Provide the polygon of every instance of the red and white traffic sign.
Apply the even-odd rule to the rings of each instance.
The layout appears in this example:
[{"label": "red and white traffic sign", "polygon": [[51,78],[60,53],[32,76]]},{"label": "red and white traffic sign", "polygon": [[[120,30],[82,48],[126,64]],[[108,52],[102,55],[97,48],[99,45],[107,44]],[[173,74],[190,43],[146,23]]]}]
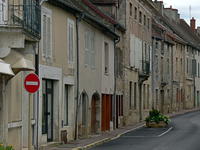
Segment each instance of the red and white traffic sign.
[{"label": "red and white traffic sign", "polygon": [[39,88],[40,86],[40,82],[39,78],[36,74],[32,73],[28,74],[30,75],[27,75],[24,81],[24,86],[27,91],[27,92],[31,93],[35,93]]}]

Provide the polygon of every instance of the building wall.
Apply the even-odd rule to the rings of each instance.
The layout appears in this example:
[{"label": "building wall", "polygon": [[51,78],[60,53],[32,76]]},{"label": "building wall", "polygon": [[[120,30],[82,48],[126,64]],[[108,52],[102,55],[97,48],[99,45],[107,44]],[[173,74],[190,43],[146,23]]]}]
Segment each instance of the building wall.
[{"label": "building wall", "polygon": [[198,107],[200,106],[200,99],[199,95],[200,91],[200,53],[198,50],[195,55],[196,63],[197,63],[196,68],[196,74],[195,81],[196,93],[196,97],[195,106]]},{"label": "building wall", "polygon": [[188,47],[185,47],[185,62],[186,60],[185,65],[185,109],[193,108],[194,104],[194,77],[192,71],[193,66],[192,65],[192,61],[194,58],[195,51],[190,46],[186,46]]},{"label": "building wall", "polygon": [[[141,92],[146,94],[145,96],[142,96],[142,102],[143,103],[139,104],[139,94],[140,92],[138,87],[139,79],[139,71],[142,65],[141,60],[142,62],[143,58],[142,51],[145,49],[144,46],[145,43],[150,46],[151,46],[151,14],[147,6],[143,3],[136,0],[132,0],[128,1],[122,1],[120,5],[118,16],[118,21],[125,25],[126,29],[126,33],[124,37],[124,40],[126,44],[124,46],[124,100],[125,98],[124,105],[124,124],[130,124],[138,122],[138,121],[146,115],[146,111],[147,109],[143,112],[144,108],[140,108],[144,105],[143,102],[145,98],[146,100],[147,94],[146,89],[145,92],[142,92],[144,87],[147,85],[151,88],[151,82],[150,78],[146,81],[143,83]],[[139,16],[139,12],[143,13],[142,14],[142,20],[140,23]],[[135,85],[136,83],[136,89],[134,92],[134,87],[131,87],[131,92],[130,89],[130,84]],[[135,18],[135,8],[137,8],[137,18]],[[149,101],[148,99],[150,105],[151,102],[151,96],[149,93]],[[135,37],[135,39],[139,39],[134,43],[133,44],[134,38],[130,37]],[[144,21],[144,14],[146,19],[145,24]],[[147,22],[147,20],[148,18],[149,20],[149,27]],[[136,51],[134,53],[134,46]],[[135,66],[134,63],[139,64]],[[149,109],[152,106],[148,106]],[[140,114],[140,109],[142,109]]]},{"label": "building wall", "polygon": [[[92,107],[91,109],[92,99],[93,95],[95,94],[99,95],[99,98],[102,99],[101,95],[104,94],[113,95],[114,91],[114,44],[113,40],[109,38],[100,31],[94,27],[82,21],[81,23],[80,21],[79,31],[79,35],[80,39],[79,43],[80,47],[79,52],[79,61],[80,67],[79,65],[80,70],[79,81],[80,79],[79,90],[80,94],[84,93],[87,94],[88,100],[88,107],[87,105],[88,110],[87,115],[88,113],[87,120],[87,128],[86,135],[90,133],[91,129],[91,113]],[[87,59],[91,59],[87,56],[85,45],[85,39],[86,41],[85,34],[89,32],[94,34],[94,64],[90,64],[86,63]],[[109,70],[108,74],[105,74],[104,61],[105,57],[104,51],[104,47],[105,41],[108,45],[109,49],[108,48],[109,54]],[[101,103],[102,103],[100,100],[99,104],[100,103],[98,118],[101,118],[101,113],[100,113],[102,108]],[[81,126],[81,118],[79,118],[79,126]],[[100,127],[101,121],[99,123],[99,129],[98,129],[100,132]],[[79,116],[81,116],[81,112],[80,111]],[[79,107],[81,106],[80,104]]]},{"label": "building wall", "polygon": [[[42,6],[42,21],[43,21],[44,17],[43,15],[50,17],[50,29],[51,33],[48,35],[51,36],[50,41],[48,41],[50,52],[47,53],[50,55],[45,54],[44,37],[43,32],[44,34],[44,21],[42,24],[42,37],[40,47],[40,77],[41,81],[47,79],[53,81],[53,91],[54,89],[53,98],[54,103],[53,108],[53,141],[57,142],[61,141],[61,132],[66,129],[67,133],[67,140],[70,141],[74,139],[75,107],[75,82],[76,60],[76,29],[75,27],[76,19],[73,14],[69,13],[62,9],[45,2]],[[38,130],[39,137],[39,141],[40,147],[47,143],[47,134],[42,134],[42,100],[43,102],[42,93],[42,84],[39,93],[39,100],[40,104],[39,113],[39,132]],[[69,44],[68,37],[69,31],[68,24],[71,23],[73,27],[73,60],[71,63],[69,60]],[[64,113],[66,108],[64,106],[64,102],[66,99],[65,94],[65,85],[70,86],[68,101],[68,124],[66,125],[63,123],[65,118],[64,117]]]}]

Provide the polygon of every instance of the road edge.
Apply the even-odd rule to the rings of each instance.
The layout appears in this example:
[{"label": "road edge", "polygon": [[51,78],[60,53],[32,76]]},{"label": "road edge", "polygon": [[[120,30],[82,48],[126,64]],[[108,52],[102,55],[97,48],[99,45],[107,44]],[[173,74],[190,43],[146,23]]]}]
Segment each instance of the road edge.
[{"label": "road edge", "polygon": [[[116,136],[103,139],[92,143],[81,147],[77,147],[72,149],[73,150],[86,150],[93,147],[100,145],[107,142],[115,140],[119,138],[123,135],[129,132],[133,131],[142,127],[146,125],[145,124],[144,122],[141,122],[139,123],[143,125],[140,125],[128,130],[116,135]],[[184,115],[185,114],[194,112],[199,111],[200,111],[200,108],[197,109],[187,110],[180,112],[166,115],[169,116],[171,118],[176,117],[180,115]]]}]

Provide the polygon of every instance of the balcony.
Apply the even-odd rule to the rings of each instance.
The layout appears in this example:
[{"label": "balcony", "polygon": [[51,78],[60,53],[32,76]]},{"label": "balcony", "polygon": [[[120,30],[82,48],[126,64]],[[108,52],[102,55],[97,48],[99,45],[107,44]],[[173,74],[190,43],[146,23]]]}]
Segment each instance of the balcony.
[{"label": "balcony", "polygon": [[150,75],[150,61],[146,60],[142,60],[141,62],[142,64],[140,68],[139,75],[141,82],[144,82],[146,79],[147,81]]},{"label": "balcony", "polygon": [[33,0],[29,0],[28,4],[26,1],[21,4],[20,3],[14,4],[14,2],[0,0],[0,28],[5,28],[5,29],[9,28],[13,28],[22,29],[25,33],[34,38],[38,39],[40,38],[41,22],[41,8],[39,4],[35,1]]},{"label": "balcony", "polygon": [[161,74],[161,86],[162,88],[166,86],[169,82],[168,79],[169,81],[169,75],[165,74]]}]

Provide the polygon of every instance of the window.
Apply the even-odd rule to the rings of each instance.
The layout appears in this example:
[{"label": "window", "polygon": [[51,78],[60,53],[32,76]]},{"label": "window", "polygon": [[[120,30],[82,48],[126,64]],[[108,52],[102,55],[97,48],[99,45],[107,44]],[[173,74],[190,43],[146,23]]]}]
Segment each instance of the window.
[{"label": "window", "polygon": [[146,85],[144,83],[143,88],[143,109],[146,109]]},{"label": "window", "polygon": [[68,62],[69,64],[73,64],[74,60],[74,53],[75,49],[73,48],[75,48],[74,43],[75,39],[74,38],[74,21],[69,19],[68,18],[67,29],[67,41],[68,47],[67,45],[68,51],[68,55],[67,59],[68,57]]},{"label": "window", "polygon": [[156,89],[156,107],[154,108],[158,109],[158,104],[159,106],[158,99],[158,89]]},{"label": "window", "polygon": [[186,66],[187,68],[187,75],[189,72],[189,59],[187,58]]},{"label": "window", "polygon": [[139,23],[143,24],[142,23],[142,12],[140,10],[139,15]]},{"label": "window", "polygon": [[109,47],[108,43],[105,42],[104,45],[104,55],[105,55],[104,57],[105,61],[104,59],[105,68],[104,66],[105,70],[104,70],[106,75],[107,74],[109,73]]},{"label": "window", "polygon": [[176,73],[178,76],[178,58],[176,56]]},{"label": "window", "polygon": [[156,45],[156,49],[158,49],[158,42],[156,40],[156,44],[154,45]]},{"label": "window", "polygon": [[134,18],[135,19],[137,20],[137,7],[135,7]]},{"label": "window", "polygon": [[69,106],[68,108],[69,104],[69,87],[70,89],[69,85],[65,85],[65,91],[64,104],[64,125],[67,126],[68,124],[68,114]]},{"label": "window", "polygon": [[164,47],[165,45],[163,41],[161,41],[161,54],[164,55]]},{"label": "window", "polygon": [[91,68],[95,68],[95,52],[94,44],[95,40],[94,42],[95,35],[94,37],[94,32],[90,31],[86,31],[88,32],[85,32],[85,64],[91,67]]},{"label": "window", "polygon": [[123,73],[123,63],[122,65],[123,61],[123,53],[121,49],[120,48],[116,48],[115,54],[116,56],[116,66],[115,64],[116,69],[116,73],[118,77],[122,77]]},{"label": "window", "polygon": [[130,81],[129,84],[129,107],[131,110],[132,104],[132,81]]},{"label": "window", "polygon": [[148,17],[147,22],[147,28],[150,29],[150,19]]},{"label": "window", "polygon": [[146,15],[144,15],[144,26],[146,26]]},{"label": "window", "polygon": [[43,13],[42,16],[42,41],[41,39],[42,43],[42,56],[47,59],[48,57],[48,59],[52,58],[52,20],[51,11],[45,8],[42,13]]},{"label": "window", "polygon": [[198,77],[200,77],[200,63],[198,63]]},{"label": "window", "polygon": [[181,57],[180,62],[180,66],[181,64],[180,68],[180,72],[183,73],[183,59]]},{"label": "window", "polygon": [[129,7],[130,11],[130,16],[132,16],[132,3],[130,3],[130,9]]}]

